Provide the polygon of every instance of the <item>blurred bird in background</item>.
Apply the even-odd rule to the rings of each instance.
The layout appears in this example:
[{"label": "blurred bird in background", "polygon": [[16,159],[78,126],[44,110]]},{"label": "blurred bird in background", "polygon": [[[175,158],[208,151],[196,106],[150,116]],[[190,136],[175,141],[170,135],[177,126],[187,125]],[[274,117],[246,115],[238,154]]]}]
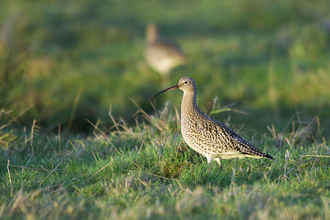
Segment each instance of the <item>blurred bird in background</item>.
[{"label": "blurred bird in background", "polygon": [[158,31],[156,25],[152,23],[147,25],[146,34],[146,38],[147,42],[145,50],[145,59],[149,66],[158,72],[163,76],[163,79],[167,81],[171,70],[175,68],[180,65],[187,64],[187,58],[186,56],[178,45],[172,42],[160,39]]}]

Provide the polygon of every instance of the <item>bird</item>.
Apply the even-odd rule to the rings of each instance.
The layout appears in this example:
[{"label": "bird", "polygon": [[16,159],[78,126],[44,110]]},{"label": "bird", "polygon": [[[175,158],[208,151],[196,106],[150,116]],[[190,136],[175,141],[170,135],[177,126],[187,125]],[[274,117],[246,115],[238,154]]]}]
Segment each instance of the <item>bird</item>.
[{"label": "bird", "polygon": [[188,146],[203,156],[207,158],[207,162],[211,163],[214,159],[219,165],[221,169],[222,167],[220,159],[244,158],[244,157],[273,159],[273,157],[263,152],[255,147],[239,135],[233,130],[225,124],[210,117],[203,113],[197,106],[197,88],[196,83],[192,77],[184,77],[179,80],[178,84],[163,90],[155,95],[150,100],[150,102],[157,96],[165,92],[176,89],[179,89],[183,91],[183,96],[181,106],[181,132],[184,140]]},{"label": "bird", "polygon": [[146,35],[146,41],[147,41],[145,49],[145,59],[149,66],[161,74],[162,76],[167,77],[170,73],[170,71],[176,67],[187,63],[187,58],[186,56],[178,45],[174,43],[160,39],[156,25],[153,23],[147,24]]}]

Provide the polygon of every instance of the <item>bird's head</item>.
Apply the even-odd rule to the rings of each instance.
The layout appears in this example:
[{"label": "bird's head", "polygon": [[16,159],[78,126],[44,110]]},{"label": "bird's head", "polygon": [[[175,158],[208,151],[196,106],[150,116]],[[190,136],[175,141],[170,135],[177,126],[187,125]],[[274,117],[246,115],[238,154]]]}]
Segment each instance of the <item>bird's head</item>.
[{"label": "bird's head", "polygon": [[166,89],[165,89],[158,93],[150,99],[150,102],[157,96],[165,92],[176,89],[180,89],[180,90],[184,91],[184,93],[188,92],[189,93],[195,93],[197,89],[197,87],[195,81],[190,77],[183,77],[179,80],[178,84],[175,85]]}]

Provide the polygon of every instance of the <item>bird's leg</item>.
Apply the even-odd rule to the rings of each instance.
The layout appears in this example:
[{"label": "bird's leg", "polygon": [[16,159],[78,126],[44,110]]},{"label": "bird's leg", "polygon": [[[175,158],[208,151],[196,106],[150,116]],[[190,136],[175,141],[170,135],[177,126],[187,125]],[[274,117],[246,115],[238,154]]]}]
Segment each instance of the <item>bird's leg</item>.
[{"label": "bird's leg", "polygon": [[208,170],[209,174],[212,168],[212,164],[211,163],[213,159],[213,157],[211,156],[206,156],[208,164],[209,164],[209,168]]},{"label": "bird's leg", "polygon": [[207,160],[207,163],[211,163],[213,159],[213,157],[211,156],[206,156]]},{"label": "bird's leg", "polygon": [[219,168],[222,169],[223,168],[221,163],[220,158],[215,158],[214,160],[219,164]]}]

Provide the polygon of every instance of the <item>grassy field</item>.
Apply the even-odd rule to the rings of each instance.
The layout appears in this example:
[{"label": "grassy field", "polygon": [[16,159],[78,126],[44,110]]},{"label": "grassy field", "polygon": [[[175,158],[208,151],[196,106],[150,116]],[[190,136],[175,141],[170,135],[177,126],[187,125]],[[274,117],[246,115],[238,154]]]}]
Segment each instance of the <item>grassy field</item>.
[{"label": "grassy field", "polygon": [[[323,219],[329,218],[330,194],[330,183],[329,138],[317,141],[309,126],[304,126],[291,133],[256,134],[252,136],[254,144],[274,157],[274,161],[250,159],[236,159],[222,161],[223,169],[219,169],[217,163],[207,164],[206,160],[185,145],[180,135],[177,114],[169,109],[164,109],[155,116],[140,113],[153,124],[140,123],[133,127],[129,127],[119,122],[115,123],[122,130],[106,135],[96,127],[93,135],[87,138],[66,138],[59,135],[46,136],[38,133],[37,127],[31,132],[20,132],[2,133],[2,138],[8,145],[1,150],[1,186],[0,191],[1,195],[0,218],[7,219],[145,219]],[[311,136],[308,141],[305,136]]]},{"label": "grassy field", "polygon": [[[1,0],[0,6],[0,219],[309,219],[328,219],[330,215],[330,110],[330,20],[329,15],[330,1],[285,0],[279,1],[244,0],[222,1],[101,1],[84,0],[56,1]],[[275,160],[236,159],[222,161],[223,169],[219,169],[216,163],[208,164],[205,159],[186,146],[181,136],[179,119],[181,92],[172,91],[158,97],[153,106],[147,101],[157,92],[174,84],[183,76],[192,76],[198,85],[198,104],[203,111],[228,124],[254,145],[273,156]],[[168,85],[164,85],[161,76],[149,68],[142,59],[145,42],[145,26],[150,20],[159,24],[163,36],[178,41],[191,62],[173,71]]]}]

